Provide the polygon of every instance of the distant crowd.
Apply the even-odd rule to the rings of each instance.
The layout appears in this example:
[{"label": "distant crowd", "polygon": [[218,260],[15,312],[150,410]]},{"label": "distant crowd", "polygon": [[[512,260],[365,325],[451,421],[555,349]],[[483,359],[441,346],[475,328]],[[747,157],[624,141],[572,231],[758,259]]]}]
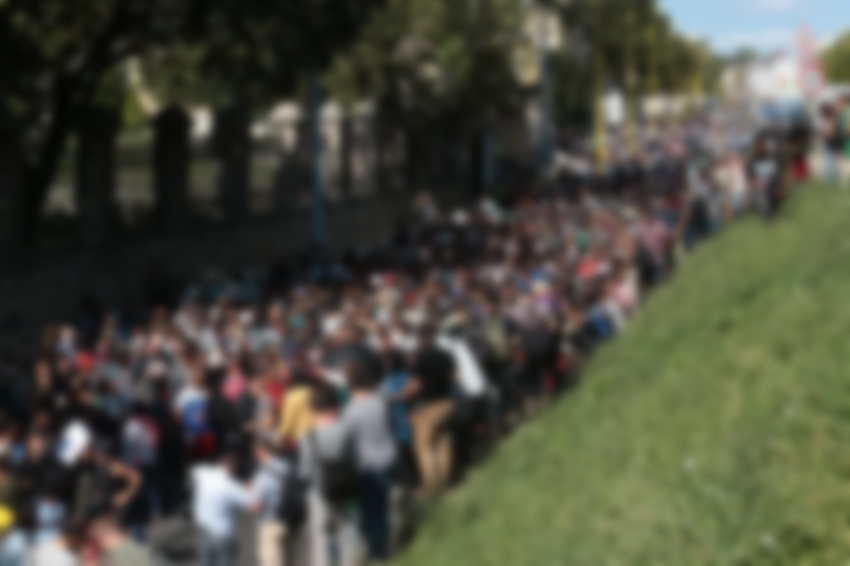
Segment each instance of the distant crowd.
[{"label": "distant crowd", "polygon": [[840,97],[836,97],[823,103],[820,109],[821,140],[823,148],[824,164],[824,174],[827,179],[838,182],[845,186],[850,184],[850,95]]},{"label": "distant crowd", "polygon": [[741,215],[756,212],[773,218],[794,185],[808,177],[806,136],[754,131],[740,124],[700,120],[644,137],[638,157],[612,151],[613,165],[603,171],[564,167],[534,187],[501,200],[484,197],[468,208],[446,211],[427,193],[415,201],[416,222],[401,227],[381,245],[357,247],[337,258],[318,253],[302,254],[270,267],[226,275],[210,273],[175,293],[172,286],[152,287],[146,309],[117,311],[88,305],[73,322],[49,327],[33,355],[15,353],[0,364],[0,566],[145,566],[167,563],[148,539],[167,518],[186,517],[193,527],[195,562],[202,565],[316,566],[387,562],[403,537],[411,509],[428,504],[456,482],[504,436],[578,381],[582,366],[599,346],[626,330],[648,292],[671,276],[681,255]]}]

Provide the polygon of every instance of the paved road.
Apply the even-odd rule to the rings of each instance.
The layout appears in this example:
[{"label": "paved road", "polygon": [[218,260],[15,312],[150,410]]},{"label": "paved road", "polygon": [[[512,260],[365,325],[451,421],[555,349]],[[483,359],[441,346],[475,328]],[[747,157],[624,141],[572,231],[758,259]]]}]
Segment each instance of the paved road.
[{"label": "paved road", "polygon": [[[175,566],[194,566],[198,564],[195,555],[195,531],[187,518],[180,517],[163,520],[151,528],[149,535],[149,543],[156,553],[162,556]],[[256,566],[255,547],[255,523],[252,517],[245,516],[239,522],[240,529],[239,538],[239,559],[236,563],[240,566]]]},{"label": "paved road", "polygon": [[[149,529],[149,544],[156,554],[165,558],[170,566],[197,566],[194,528],[185,514],[160,521]],[[393,525],[393,539],[396,545],[404,545],[410,536],[422,510],[417,510],[406,500],[402,497],[400,492],[395,492],[391,498],[393,509],[392,516],[397,519]],[[238,545],[239,549],[238,566],[256,566],[256,523],[254,517],[244,513],[238,521],[239,527]],[[298,537],[294,550],[290,547],[290,560],[296,564],[306,564],[307,543],[303,536]]]}]

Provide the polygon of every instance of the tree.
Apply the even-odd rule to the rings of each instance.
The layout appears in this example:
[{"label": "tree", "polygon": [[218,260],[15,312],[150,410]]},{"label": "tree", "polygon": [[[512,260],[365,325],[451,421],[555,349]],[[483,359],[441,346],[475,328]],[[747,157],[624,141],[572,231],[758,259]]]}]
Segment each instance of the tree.
[{"label": "tree", "polygon": [[209,0],[190,0],[191,10],[195,14],[185,32],[168,44],[147,53],[143,62],[145,71],[159,93],[172,100],[219,105],[235,103],[264,106],[290,94],[304,77],[305,73],[325,69],[337,51],[345,48],[357,35],[376,9],[383,7],[384,0],[348,0],[341,2],[330,0],[216,0],[214,10],[210,10]]},{"label": "tree", "polygon": [[373,19],[349,53],[340,54],[335,60],[326,82],[332,94],[346,102],[367,98],[378,100],[383,112],[408,129],[439,128],[449,125],[479,128],[519,95],[510,57],[521,32],[520,0],[456,0],[450,3],[431,0],[408,0],[394,3]]},{"label": "tree", "polygon": [[573,60],[573,67],[583,67],[588,70],[583,74],[574,71],[572,76],[587,79],[595,75],[602,88],[612,81],[626,88],[632,97],[642,94],[657,94],[663,92],[681,92],[691,89],[696,76],[703,77],[713,68],[709,63],[711,56],[705,47],[679,34],[659,7],[656,0],[572,0],[561,7],[561,18],[566,32],[572,39],[568,52],[563,56]]},{"label": "tree", "polygon": [[464,170],[460,164],[476,163],[484,157],[488,134],[498,118],[519,107],[523,94],[514,71],[513,57],[516,46],[522,39],[522,0],[405,0],[392,3],[373,18],[349,51],[338,53],[324,81],[330,96],[347,104],[360,100],[372,100],[377,106],[379,139],[404,140],[406,154],[418,156],[407,160],[406,174],[409,182],[439,182],[443,174],[471,174],[469,186],[480,187],[483,179],[477,175],[483,168],[474,165]]},{"label": "tree", "polygon": [[43,201],[59,166],[78,113],[96,101],[108,84],[108,77],[125,58],[170,34],[181,17],[185,6],[178,0],[76,0],[72,3],[59,0],[32,2],[28,0],[5,0],[0,5],[0,65],[2,71],[0,102],[16,133],[17,143],[25,157],[24,176],[23,223],[27,239],[33,241]]},{"label": "tree", "polygon": [[160,57],[166,62],[173,53],[180,67],[176,71],[197,78],[194,93],[200,94],[199,85],[208,87],[205,95],[253,103],[290,88],[303,68],[320,68],[342,44],[350,40],[382,0],[251,0],[73,0],[1,0],[0,9],[0,110],[15,126],[17,145],[24,149],[24,224],[28,241],[34,241],[42,205],[59,166],[79,111],[104,100],[104,92],[120,90],[117,69],[128,57],[140,55]]},{"label": "tree", "polygon": [[679,79],[694,70],[698,57],[698,46],[675,31],[668,18],[658,7],[656,0],[573,0],[562,7],[561,12],[564,27],[584,48],[576,51],[590,66],[594,57],[603,59],[607,77],[625,85],[629,71],[634,71],[643,92],[656,92],[661,86],[675,90],[680,89]]},{"label": "tree", "polygon": [[594,97],[593,90],[594,84],[593,69],[577,58],[562,52],[553,55],[552,68],[552,73],[555,78],[554,85],[554,114],[556,123],[586,126],[590,124],[593,111],[592,104]]},{"label": "tree", "polygon": [[822,53],[822,61],[825,73],[829,81],[835,83],[846,83],[850,82],[850,32],[845,32],[827,49]]}]

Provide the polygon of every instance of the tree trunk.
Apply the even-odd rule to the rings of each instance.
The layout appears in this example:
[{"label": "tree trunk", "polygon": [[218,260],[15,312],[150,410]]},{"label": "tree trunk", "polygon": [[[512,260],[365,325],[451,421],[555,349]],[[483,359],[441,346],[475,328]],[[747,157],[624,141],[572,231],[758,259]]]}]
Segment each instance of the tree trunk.
[{"label": "tree trunk", "polygon": [[23,236],[25,245],[33,246],[37,240],[42,207],[51,186],[57,174],[72,126],[73,107],[69,88],[61,83],[58,87],[50,122],[35,161],[27,168],[24,181],[23,214]]}]

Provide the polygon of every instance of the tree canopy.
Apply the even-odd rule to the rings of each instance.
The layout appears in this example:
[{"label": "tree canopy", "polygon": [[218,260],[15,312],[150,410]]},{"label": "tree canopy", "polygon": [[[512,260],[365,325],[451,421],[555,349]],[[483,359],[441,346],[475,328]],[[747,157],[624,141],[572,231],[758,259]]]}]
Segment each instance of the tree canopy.
[{"label": "tree canopy", "polygon": [[479,125],[487,121],[499,110],[517,99],[518,88],[513,71],[512,54],[521,32],[522,16],[520,0],[456,0],[449,2],[430,0],[408,0],[393,3],[374,17],[350,51],[337,55],[326,80],[331,94],[345,101],[368,97],[380,102],[382,110],[409,127],[418,127],[427,124],[461,123]]},{"label": "tree canopy", "polygon": [[677,32],[655,0],[573,0],[564,4],[561,13],[564,27],[583,48],[574,53],[590,62],[593,56],[599,57],[604,65],[608,79],[624,84],[629,72],[634,72],[643,92],[653,93],[662,90],[674,91],[683,89],[691,74],[698,72],[706,56],[706,48]]},{"label": "tree canopy", "polygon": [[251,0],[215,0],[215,9],[210,9],[208,0],[192,0],[197,16],[190,19],[183,34],[147,52],[143,61],[146,74],[165,98],[186,102],[220,104],[239,103],[254,106],[263,106],[291,94],[307,71],[317,71],[326,68],[337,51],[347,47],[370,18],[374,10],[383,5],[383,0],[349,0],[342,2],[327,0]]},{"label": "tree canopy", "polygon": [[827,49],[823,52],[822,57],[824,72],[830,81],[836,83],[846,83],[850,82],[850,32],[845,32]]},{"label": "tree canopy", "polygon": [[556,4],[568,41],[568,48],[556,55],[556,87],[558,99],[556,105],[560,116],[573,118],[584,121],[591,115],[595,90],[613,85],[623,88],[632,99],[638,96],[692,91],[698,84],[705,88],[716,81],[716,60],[706,46],[679,33],[659,6],[657,0],[573,0]]},{"label": "tree canopy", "polygon": [[[518,55],[534,61],[540,48],[529,30],[529,17],[535,7],[559,14],[565,40],[554,57],[556,106],[575,110],[588,101],[598,63],[604,65],[605,79],[645,93],[685,89],[709,58],[705,49],[677,33],[654,0],[335,0],[42,0],[0,0],[0,118],[5,136],[14,136],[25,164],[25,223],[32,237],[45,198],[82,111],[93,106],[121,107],[128,92],[120,67],[130,58],[136,58],[157,94],[169,102],[226,106],[237,104],[255,110],[292,94],[307,74],[322,73],[329,95],[346,103],[369,98],[399,127],[421,133],[428,130],[479,131],[536,92],[517,73]],[[830,68],[842,69],[838,54]]]},{"label": "tree canopy", "polygon": [[72,3],[62,0],[1,0],[0,7],[0,112],[7,134],[15,137],[24,159],[25,210],[24,217],[29,239],[34,235],[43,201],[53,180],[81,110],[97,104],[117,103],[109,94],[120,89],[119,68],[131,56],[160,57],[168,70],[167,61],[174,59],[179,65],[170,69],[175,75],[196,77],[190,81],[164,80],[160,84],[197,95],[206,91],[206,101],[216,103],[243,101],[254,103],[285,95],[304,69],[319,69],[328,62],[334,52],[347,44],[384,0],[251,0],[76,0]]}]

